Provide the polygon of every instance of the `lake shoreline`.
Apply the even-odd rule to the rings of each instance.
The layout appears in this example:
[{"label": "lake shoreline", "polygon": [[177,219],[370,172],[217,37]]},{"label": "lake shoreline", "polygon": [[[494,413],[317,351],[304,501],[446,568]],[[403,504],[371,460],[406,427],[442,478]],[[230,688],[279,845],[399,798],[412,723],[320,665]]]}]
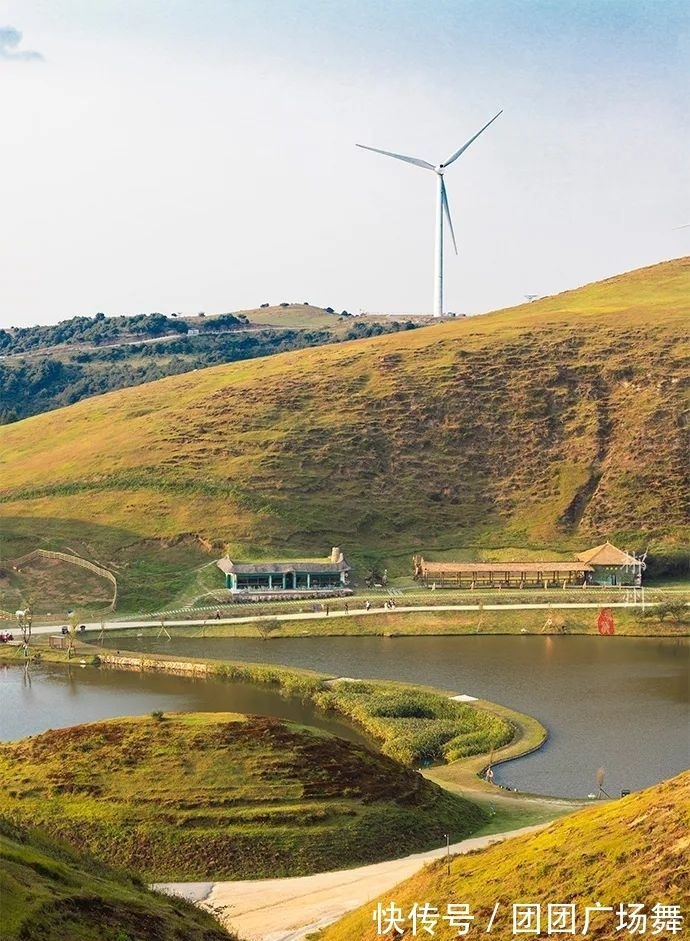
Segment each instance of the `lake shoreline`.
[{"label": "lake shoreline", "polygon": [[[600,716],[618,708],[611,695],[597,693],[612,688],[602,679],[603,664],[624,664],[622,677],[636,682],[643,697],[649,692],[664,674],[664,656],[676,658],[675,685],[687,715],[686,674],[687,638],[673,634],[648,638],[629,637],[616,644],[616,637],[539,635],[505,637],[470,634],[456,637],[407,637],[407,643],[383,636],[350,637],[336,638],[300,635],[305,645],[288,642],[297,639],[270,635],[271,645],[255,634],[226,636],[227,625],[211,625],[224,636],[214,639],[209,631],[171,629],[172,653],[165,635],[158,641],[154,632],[106,636],[107,649],[79,642],[69,662],[65,651],[48,648],[48,637],[37,637],[35,648],[47,666],[69,663],[81,670],[107,657],[113,672],[145,673],[151,676],[178,675],[182,683],[215,676],[256,685],[265,690],[251,711],[271,716],[272,705],[262,695],[307,702],[320,682],[346,677],[392,683],[412,689],[429,690],[451,697],[470,694],[477,705],[502,703],[524,716],[535,716],[549,732],[548,748],[542,749],[542,737],[509,757],[522,759],[496,769],[495,787],[487,786],[488,794],[516,793],[581,801],[593,788],[580,770],[572,770],[563,746],[574,733],[580,756],[576,769],[606,767],[609,773],[609,790],[650,787],[655,778],[643,768],[654,766],[656,752],[650,752],[651,765],[630,767],[627,731],[610,742],[603,733],[599,742],[586,733],[583,748],[578,723],[571,733],[570,714],[559,692],[552,689],[554,668],[571,687],[589,691],[578,707],[579,721],[597,729]],[[674,724],[667,729],[663,712],[647,711],[649,727],[660,731],[668,745],[663,755],[673,753],[673,741],[677,741],[679,712],[670,699]],[[462,781],[464,787],[485,785],[480,776],[488,763],[486,754],[482,765]],[[676,762],[667,762],[670,770],[655,779],[662,780],[677,773]],[[548,681],[545,687],[531,683],[533,673]],[[160,707],[155,700],[150,708],[146,701],[139,712]],[[505,664],[521,664],[517,673]],[[11,659],[21,662],[16,649]],[[102,677],[112,671],[104,665]],[[648,655],[653,665],[647,672]],[[109,686],[123,685],[112,679]]]},{"label": "lake shoreline", "polygon": [[[37,662],[115,671],[168,673],[204,679],[227,679],[237,682],[265,683],[278,688],[282,695],[304,694],[342,678],[298,668],[278,667],[265,664],[189,658],[181,659],[173,655],[157,654],[144,656],[132,651],[106,653],[90,644],[76,642],[71,660],[65,659],[65,652],[42,646],[33,649],[39,654]],[[475,708],[506,719],[515,730],[512,740],[491,754],[491,764],[503,763],[538,750],[548,739],[548,730],[531,716],[489,701],[477,699],[472,704]],[[458,781],[466,790],[471,788],[478,795],[499,797],[510,792],[500,786],[488,783],[480,776],[488,764],[489,752],[437,766],[455,768],[451,786],[446,788],[458,794]],[[408,688],[447,696],[449,691],[415,684],[386,681],[374,681],[380,687],[404,686]],[[566,801],[563,797],[522,794],[543,801]],[[377,741],[355,723],[356,728],[365,735],[376,749],[380,750],[381,742]],[[347,714],[336,711],[337,718],[352,724],[352,720]]]}]

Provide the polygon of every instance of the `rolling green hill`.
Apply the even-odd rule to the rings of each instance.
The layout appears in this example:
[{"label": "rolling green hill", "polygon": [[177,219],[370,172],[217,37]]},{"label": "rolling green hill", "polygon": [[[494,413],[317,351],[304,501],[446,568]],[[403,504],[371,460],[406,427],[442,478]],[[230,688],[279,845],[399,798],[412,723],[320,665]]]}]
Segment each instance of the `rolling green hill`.
[{"label": "rolling green hill", "polygon": [[64,729],[0,745],[0,769],[4,786],[0,798],[0,813],[15,822],[34,825],[81,850],[155,882],[263,878],[299,875],[373,862],[434,847],[447,831],[459,840],[478,830],[487,815],[481,808],[446,791],[388,757],[326,733],[270,718],[232,714],[194,714],[117,719]]},{"label": "rolling green hill", "polygon": [[140,881],[114,871],[101,863],[37,832],[0,818],[0,930],[3,941],[133,941],[236,941],[236,936],[226,931],[206,912],[181,899],[149,892]]},{"label": "rolling green hill", "polygon": [[393,573],[409,571],[413,551],[472,559],[491,549],[510,557],[525,549],[569,553],[609,539],[627,549],[674,552],[689,544],[688,481],[690,258],[682,258],[506,311],[392,334],[215,367],[102,396],[0,428],[0,512],[3,534],[2,559],[14,559],[37,547],[73,551],[115,571],[121,587],[121,606],[155,604],[179,591],[191,571],[228,550],[233,557],[326,555],[337,544],[359,565],[382,563]]},{"label": "rolling green hill", "polygon": [[[549,905],[574,905],[575,935],[583,937],[585,910],[599,903],[613,910],[593,912],[585,936],[600,941],[611,941],[625,937],[652,936],[664,939],[686,937],[690,915],[690,870],[687,863],[690,846],[690,771],[655,787],[600,806],[594,806],[556,822],[537,835],[519,837],[502,844],[452,860],[448,874],[445,859],[431,864],[416,876],[319,934],[320,941],[374,941],[381,936],[372,915],[379,900],[384,908],[393,904],[401,910],[400,926],[411,936],[411,922],[406,919],[416,902],[420,908],[426,903],[446,916],[448,903],[462,904],[473,917],[467,936],[485,934],[495,906],[499,905],[489,935],[499,941],[514,939],[512,905],[540,907],[542,937],[547,934]],[[653,922],[656,905],[677,907],[683,920],[675,931],[665,921]],[[444,941],[458,937],[458,929],[440,916],[434,927],[434,937]],[[646,920],[630,932],[635,905]],[[426,936],[427,932],[419,926],[417,935]],[[560,933],[569,933],[567,920]],[[621,917],[624,925],[616,930]]]}]

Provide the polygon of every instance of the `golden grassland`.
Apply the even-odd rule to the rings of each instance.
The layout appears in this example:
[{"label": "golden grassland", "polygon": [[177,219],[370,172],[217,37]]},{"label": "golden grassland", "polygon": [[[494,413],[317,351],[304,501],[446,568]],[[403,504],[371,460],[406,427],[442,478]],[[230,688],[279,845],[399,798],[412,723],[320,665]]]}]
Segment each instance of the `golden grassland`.
[{"label": "golden grassland", "polygon": [[[354,321],[349,317],[340,318],[339,312],[334,314],[321,307],[307,304],[291,303],[286,307],[282,307],[278,304],[270,305],[265,308],[255,308],[237,312],[245,314],[251,325],[257,325],[263,328],[305,329],[316,330],[321,329],[344,334]],[[211,324],[214,318],[209,318]]]},{"label": "golden grassland", "polygon": [[409,571],[411,553],[474,558],[488,549],[514,555],[524,550],[570,553],[610,538],[627,548],[675,550],[687,543],[689,338],[690,259],[683,258],[495,314],[437,324],[417,330],[215,367],[98,397],[0,428],[3,531],[2,558],[12,559],[37,546],[72,549],[119,572],[124,598],[145,609],[146,573],[172,580],[159,551],[169,545],[186,551],[190,569],[227,549],[238,557],[325,555],[331,545],[342,545],[360,568],[387,563],[393,575]]},{"label": "golden grassland", "polygon": [[[373,914],[379,901],[384,908],[392,903],[402,911],[401,927],[406,932],[385,937],[412,937],[411,922],[406,919],[416,902],[420,907],[427,903],[445,915],[449,903],[465,904],[474,918],[467,936],[485,935],[495,904],[499,905],[490,935],[500,941],[514,938],[512,905],[539,904],[542,915],[542,934],[546,934],[548,905],[573,905],[577,921],[574,934],[582,936],[587,906],[641,905],[649,920],[644,933],[665,939],[686,936],[690,914],[690,869],[687,863],[690,846],[690,771],[671,780],[628,797],[587,808],[554,823],[537,835],[519,837],[481,851],[452,859],[448,873],[445,859],[434,862],[414,877],[318,934],[319,941],[372,941],[380,937]],[[618,916],[614,910],[593,914],[586,936],[605,941],[631,936],[627,929],[617,930]],[[677,905],[684,920],[677,934],[652,922],[652,909],[656,905]],[[439,917],[432,935],[442,941],[458,937],[458,929]],[[428,936],[422,927],[417,934]]]}]

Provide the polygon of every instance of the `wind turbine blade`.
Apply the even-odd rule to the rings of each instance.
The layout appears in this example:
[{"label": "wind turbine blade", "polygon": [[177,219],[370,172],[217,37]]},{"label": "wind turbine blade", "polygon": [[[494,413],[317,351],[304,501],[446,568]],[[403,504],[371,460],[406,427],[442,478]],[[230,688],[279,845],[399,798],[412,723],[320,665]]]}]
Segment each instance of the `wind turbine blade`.
[{"label": "wind turbine blade", "polygon": [[501,110],[483,127],[469,140],[446,161],[441,166],[444,168],[450,166],[458,157],[462,155],[467,148],[503,113]]},{"label": "wind turbine blade", "polygon": [[458,251],[455,237],[450,213],[445,184],[442,177],[441,180],[441,190],[443,209],[449,226],[456,256]]},{"label": "wind turbine blade", "polygon": [[421,159],[390,152],[359,144],[355,146],[365,149],[397,159],[427,169],[433,170],[436,168],[433,165]]}]

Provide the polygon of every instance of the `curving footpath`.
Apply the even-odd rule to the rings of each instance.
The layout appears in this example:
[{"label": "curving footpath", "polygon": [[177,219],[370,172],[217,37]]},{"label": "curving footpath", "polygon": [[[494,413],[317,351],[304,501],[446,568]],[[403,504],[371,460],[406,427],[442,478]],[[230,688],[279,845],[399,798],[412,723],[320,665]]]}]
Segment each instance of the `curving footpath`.
[{"label": "curving footpath", "polygon": [[[372,901],[419,871],[429,861],[445,857],[449,849],[444,846],[438,849],[411,855],[404,858],[351,869],[293,878],[248,881],[153,884],[153,889],[185,898],[212,912],[224,926],[234,931],[246,941],[302,941],[310,934],[336,921],[349,912]],[[550,825],[545,823],[504,833],[468,839],[450,846],[450,855],[460,854],[483,848],[511,837],[539,831]]]}]

